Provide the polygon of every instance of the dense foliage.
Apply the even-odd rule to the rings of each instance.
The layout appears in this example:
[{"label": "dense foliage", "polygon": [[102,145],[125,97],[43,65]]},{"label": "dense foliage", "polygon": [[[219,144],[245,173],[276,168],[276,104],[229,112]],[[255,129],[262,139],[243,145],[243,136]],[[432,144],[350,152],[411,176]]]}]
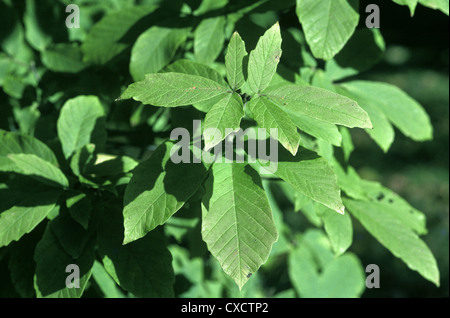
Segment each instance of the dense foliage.
[{"label": "dense foliage", "polygon": [[[433,139],[431,119],[421,104],[398,87],[390,83],[365,79],[362,75],[380,62],[387,47],[381,29],[367,28],[365,7],[357,0],[288,0],[284,1],[228,0],[141,0],[75,1],[80,11],[80,28],[68,28],[66,7],[72,1],[30,0],[22,1],[0,0],[0,221],[0,270],[0,295],[27,297],[241,297],[360,297],[366,289],[365,265],[352,249],[355,228],[361,226],[387,250],[409,267],[406,276],[421,276],[438,287],[441,283],[437,260],[421,236],[427,235],[426,215],[382,183],[363,178],[349,160],[355,149],[353,130],[364,132],[385,154],[391,149],[397,131],[416,143]],[[448,1],[394,0],[397,4],[408,6],[412,17],[418,5],[441,10],[448,16]],[[264,128],[268,134],[246,137],[243,149],[225,150],[240,129]],[[66,282],[68,264],[76,264],[80,270],[80,288],[68,288]],[[258,159],[250,151],[253,140],[258,139]],[[277,155],[274,169],[271,156],[275,150]]]}]

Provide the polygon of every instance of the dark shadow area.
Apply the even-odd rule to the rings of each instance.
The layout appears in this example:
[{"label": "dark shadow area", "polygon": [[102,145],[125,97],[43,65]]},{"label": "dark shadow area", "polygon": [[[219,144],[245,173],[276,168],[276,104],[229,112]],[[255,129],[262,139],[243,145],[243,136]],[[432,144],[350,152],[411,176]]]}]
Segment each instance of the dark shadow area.
[{"label": "dark shadow area", "polygon": [[11,7],[7,5],[2,1],[1,3],[0,1],[0,44],[9,36],[14,29],[17,19],[17,15],[15,11]]},{"label": "dark shadow area", "polygon": [[357,30],[341,51],[336,55],[335,60],[337,64],[342,68],[349,68],[359,73],[367,70],[377,63],[381,58],[383,54],[383,50],[376,44],[375,34],[370,29],[362,28]]},{"label": "dark shadow area", "polygon": [[189,150],[189,157],[191,158],[191,163],[175,163],[169,158],[164,168],[166,174],[164,177],[164,188],[166,193],[175,196],[177,201],[184,202],[188,200],[198,189],[207,175],[208,171],[203,163],[196,163],[192,161],[194,157],[193,151]]},{"label": "dark shadow area", "polygon": [[[79,267],[80,281],[80,288],[88,282],[83,277],[87,278],[94,262],[94,254],[95,238],[91,237],[79,257],[74,258],[67,253],[61,245],[56,234],[48,226],[41,240],[37,246],[35,252],[35,260],[37,260],[36,274],[36,285],[44,297],[60,291],[66,289],[66,280],[69,274],[66,271],[66,267],[70,264],[75,264]],[[66,290],[70,293],[77,294],[77,288]]]},{"label": "dark shadow area", "polygon": [[0,189],[0,212],[6,211],[14,206],[23,207],[30,207],[50,205],[56,203],[61,195],[62,191],[47,186],[39,182],[37,182],[30,177],[19,175],[15,175],[15,181],[5,182],[11,187],[4,189]]},{"label": "dark shadow area", "polygon": [[149,159],[143,162],[135,169],[133,174],[134,176],[130,183],[124,198],[124,206],[135,200],[139,195],[145,191],[148,191],[154,188],[156,181],[164,169],[163,164],[163,159],[165,155],[166,151],[168,151],[166,144],[162,144],[162,145],[158,147]]},{"label": "dark shadow area", "polygon": [[[165,238],[160,227],[153,230],[148,233],[143,237],[126,245],[122,245],[124,234],[122,207],[116,198],[107,203],[98,224],[98,252],[102,258],[106,256],[111,260],[114,270],[121,285],[124,289],[133,290],[133,294],[138,297],[173,297],[173,293],[174,273],[171,265],[172,257],[166,246]],[[147,280],[146,284],[135,281],[136,271],[140,271],[139,275]]]}]

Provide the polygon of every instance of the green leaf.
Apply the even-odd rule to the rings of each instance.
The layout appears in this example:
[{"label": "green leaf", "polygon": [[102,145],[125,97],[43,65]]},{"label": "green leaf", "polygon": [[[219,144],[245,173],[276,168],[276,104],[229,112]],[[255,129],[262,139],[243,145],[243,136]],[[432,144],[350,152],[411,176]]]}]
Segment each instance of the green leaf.
[{"label": "green leaf", "polygon": [[133,176],[125,191],[123,216],[124,220],[125,233],[124,244],[134,241],[146,235],[146,233],[163,224],[176,212],[181,208],[184,204],[196,191],[203,181],[207,174],[207,169],[203,163],[193,164],[180,162],[176,165],[171,159],[171,151],[173,147],[173,143],[167,142],[160,146],[147,161],[141,163],[133,172]]},{"label": "green leaf", "polygon": [[342,137],[342,149],[344,156],[345,163],[346,161],[347,163],[354,149],[353,141],[352,140],[352,136],[349,129],[345,127],[340,127],[340,133]]},{"label": "green leaf", "polygon": [[389,120],[386,116],[377,106],[377,101],[366,98],[355,93],[340,85],[335,87],[339,93],[354,99],[358,101],[362,108],[366,111],[370,118],[370,120],[373,125],[373,129],[366,129],[367,134],[375,141],[384,152],[387,152],[392,144],[395,138],[395,132],[393,127]]},{"label": "green leaf", "polygon": [[261,265],[265,263],[270,253],[273,244],[278,238],[270,207],[258,174],[249,165],[236,163],[215,163],[212,168],[212,174],[206,185],[207,192],[202,201],[203,216],[202,227],[202,236],[207,245],[210,252],[219,262],[223,269],[236,283],[241,288],[249,279],[249,274],[256,272]]},{"label": "green leaf", "polygon": [[308,221],[312,224],[317,227],[322,227],[323,223],[322,219],[317,215],[316,210],[316,202],[310,199],[304,195],[298,192],[296,192],[295,199],[295,205],[294,207],[296,212],[301,211]]},{"label": "green leaf", "polygon": [[[197,62],[186,60],[181,59],[168,66],[165,70],[168,72],[184,73],[187,74],[196,75],[210,79],[220,84],[224,87],[228,87],[227,83],[221,75],[215,70],[206,65]],[[207,100],[193,104],[193,106],[201,111],[206,113],[217,103],[225,97],[219,94],[219,96],[215,96]]]},{"label": "green leaf", "polygon": [[10,59],[8,58],[6,54],[2,53],[0,53],[0,87],[2,86],[5,79],[8,75],[10,71],[11,67]]},{"label": "green leaf", "polygon": [[217,10],[222,8],[228,4],[229,0],[203,0],[196,10],[195,9],[194,14],[195,16],[199,16],[213,10]]},{"label": "green leaf", "polygon": [[362,105],[365,104],[372,108],[376,108],[380,111],[405,135],[416,141],[423,141],[432,139],[433,131],[429,117],[421,105],[400,89],[395,86],[386,83],[366,81],[353,81],[342,84],[342,88],[344,89]]},{"label": "green leaf", "polygon": [[227,83],[224,79],[217,71],[210,67],[204,64],[199,63],[194,61],[184,59],[180,59],[166,67],[165,70],[167,72],[178,73],[182,73],[186,74],[195,75],[209,79],[219,84],[224,87],[228,87]]},{"label": "green leaf", "polygon": [[45,50],[41,54],[41,60],[44,65],[50,70],[55,72],[76,73],[81,71],[90,65],[82,61],[82,52],[80,47],[76,45],[67,43],[61,43]]},{"label": "green leaf", "polygon": [[353,216],[357,218],[361,223],[377,240],[397,257],[404,261],[410,269],[417,271],[426,279],[432,282],[439,287],[439,272],[435,258],[427,246],[409,227],[405,225],[393,215],[394,211],[387,210],[377,202],[361,201],[345,199],[344,203]]},{"label": "green leaf", "polygon": [[[42,238],[36,247],[34,255],[34,259],[36,263],[35,288],[38,298],[44,297],[49,298],[80,298],[82,295],[91,275],[94,258],[94,241],[92,238],[79,257],[74,258],[65,252],[56,236],[53,232],[49,223]],[[68,288],[65,281],[71,272],[66,272],[66,267],[70,264],[74,264],[78,266],[80,275],[79,280],[79,288]]]},{"label": "green leaf", "polygon": [[102,214],[98,230],[98,242],[99,250],[105,269],[117,283],[124,289],[139,297],[174,297],[173,286],[175,279],[172,264],[172,257],[166,246],[165,239],[158,228],[141,239],[126,245],[122,245],[123,237],[123,220],[121,216],[120,205],[108,205]]},{"label": "green leaf", "polygon": [[296,298],[295,292],[292,288],[290,289],[289,289],[279,292],[272,296],[274,298]]},{"label": "green leaf", "polygon": [[132,98],[145,104],[168,107],[184,106],[205,101],[218,96],[223,97],[227,92],[227,88],[209,79],[195,75],[184,74],[180,73],[156,73],[146,75],[145,80],[131,84],[122,95],[120,99],[125,99]]},{"label": "green leaf", "polygon": [[227,78],[229,83],[233,90],[237,90],[241,88],[245,81],[243,70],[244,58],[247,54],[245,47],[245,43],[236,31],[232,36],[229,43],[225,57],[225,62],[227,74]]},{"label": "green leaf", "polygon": [[303,115],[299,113],[293,113],[286,111],[289,115],[294,124],[301,130],[306,133],[317,138],[324,140],[336,146],[340,146],[342,141],[342,137],[336,125],[332,124],[319,120]]},{"label": "green leaf", "polygon": [[50,223],[51,230],[57,240],[66,253],[70,255],[74,259],[78,259],[85,249],[93,233],[92,229],[88,230],[85,229],[79,224],[69,215],[65,209],[62,209],[59,214]]},{"label": "green leaf", "polygon": [[419,3],[427,7],[434,9],[438,9],[447,15],[449,15],[449,0],[419,0]]},{"label": "green leaf", "polygon": [[14,57],[14,61],[19,61],[26,64],[30,63],[33,59],[33,51],[28,45],[25,39],[25,32],[23,29],[22,24],[12,6],[6,5],[2,7],[2,14],[1,18],[3,23],[2,24],[2,42],[0,45],[3,52],[10,56]]},{"label": "green leaf", "polygon": [[290,253],[288,261],[288,273],[294,287],[299,295],[304,298],[351,298],[358,297],[363,293],[365,286],[365,277],[361,262],[353,253],[347,253],[335,258],[330,250],[329,244],[323,233],[317,230],[309,230],[302,237],[299,247],[295,249]]},{"label": "green leaf", "polygon": [[91,213],[92,206],[91,201],[88,196],[84,193],[79,191],[74,191],[69,194],[66,200],[66,205],[72,218],[80,224],[83,228],[87,230]]},{"label": "green leaf", "polygon": [[124,298],[125,296],[113,279],[106,271],[104,267],[100,262],[96,260],[94,264],[92,272],[92,276],[103,293],[106,298]]},{"label": "green leaf", "polygon": [[37,180],[47,184],[51,186],[59,186],[65,188],[69,187],[69,183],[66,177],[59,168],[35,155],[29,154],[11,154],[7,156],[15,165],[14,171],[23,174],[31,176]]},{"label": "green leaf", "polygon": [[14,116],[20,128],[20,132],[24,134],[28,134],[33,135],[38,121],[41,114],[38,109],[39,105],[37,102],[33,102],[33,104],[29,106],[21,108],[13,108]]},{"label": "green leaf", "polygon": [[340,191],[337,182],[336,175],[325,159],[319,157],[314,153],[300,147],[297,155],[293,157],[286,153],[280,153],[279,158],[278,167],[275,174],[288,183],[297,191],[315,201],[322,204],[339,213],[344,214],[344,207],[340,195]]},{"label": "green leaf", "polygon": [[351,198],[364,201],[377,202],[380,208],[382,207],[385,211],[390,211],[393,217],[397,218],[400,222],[411,229],[415,232],[420,235],[427,233],[426,224],[426,218],[424,214],[413,207],[405,200],[391,190],[381,185],[380,183],[361,179],[355,170],[351,167],[347,168],[347,173],[334,161],[334,170],[336,171],[338,178],[338,183],[341,189]]},{"label": "green leaf", "polygon": [[314,70],[314,72],[310,81],[310,85],[316,87],[322,88],[329,91],[337,93],[335,87],[333,83],[333,79],[326,73],[322,70],[320,69],[316,69],[318,70]]},{"label": "green leaf", "polygon": [[315,210],[318,216],[323,220],[324,228],[330,240],[331,245],[335,255],[339,256],[345,253],[347,249],[351,246],[353,238],[353,228],[350,216],[348,213],[342,215],[340,214],[334,213],[334,211],[322,205],[315,204]]},{"label": "green leaf", "polygon": [[97,96],[79,96],[66,101],[62,108],[57,123],[58,136],[61,142],[64,155],[68,158],[77,150],[90,143],[98,144],[105,140],[106,135],[104,119],[105,113],[100,101]]},{"label": "green leaf", "polygon": [[361,180],[359,184],[366,194],[369,200],[378,202],[380,207],[382,206],[385,211],[391,213],[396,218],[419,235],[427,234],[426,223],[426,218],[425,214],[412,207],[407,201],[391,190],[384,187],[379,183],[365,180]]},{"label": "green leaf", "polygon": [[128,43],[123,43],[119,41],[129,30],[135,24],[144,17],[157,9],[157,6],[137,6],[133,7],[127,8],[106,15],[102,20],[93,26],[86,38],[82,46],[82,48],[86,61],[101,64],[105,64],[128,47]]},{"label": "green leaf", "polygon": [[16,99],[21,99],[25,90],[26,86],[27,85],[23,82],[23,78],[21,77],[16,76],[12,74],[8,74],[4,80],[3,83],[3,91],[10,96]]},{"label": "green leaf", "polygon": [[14,191],[11,189],[1,189],[2,197],[7,198],[11,204],[1,211],[0,216],[0,247],[9,245],[13,241],[18,241],[24,235],[32,231],[54,208],[61,194],[59,191],[50,190],[47,188],[38,188],[31,192]]},{"label": "green leaf", "polygon": [[94,164],[96,160],[95,149],[95,144],[88,144],[78,149],[77,149],[73,155],[70,160],[70,166],[74,174],[81,180],[82,176],[86,174],[86,173]]},{"label": "green leaf", "polygon": [[413,16],[415,11],[415,9],[419,1],[420,0],[392,0],[396,3],[400,5],[404,5],[409,7],[411,14],[411,16]]},{"label": "green leaf", "polygon": [[173,58],[178,48],[186,39],[188,34],[187,29],[176,29],[154,26],[153,26],[138,37],[132,49],[130,64],[130,73],[135,81],[143,80],[145,78],[145,74],[158,72],[168,64]]},{"label": "green leaf", "polygon": [[[253,117],[260,127],[267,129],[268,134],[270,130],[271,137],[278,140],[287,150],[295,156],[299,147],[300,137],[299,133],[297,132],[297,128],[288,115],[279,107],[270,100],[264,97],[255,97],[248,104],[249,110],[253,113]],[[271,129],[275,129],[275,132]]]},{"label": "green leaf", "polygon": [[260,93],[269,85],[275,73],[282,54],[281,45],[282,40],[280,31],[280,27],[278,23],[276,23],[259,39],[255,49],[250,52],[248,67],[248,84],[251,90],[255,93]]},{"label": "green leaf", "polygon": [[[51,30],[49,27],[49,22],[55,22],[51,12],[47,12],[49,4],[44,1],[40,1],[40,3],[34,0],[27,0],[26,3],[26,8],[25,13],[23,19],[25,27],[25,35],[28,42],[33,48],[39,51],[43,51],[52,41],[52,36],[47,32]],[[44,11],[47,15],[43,16]],[[53,2],[52,5],[56,5]]]},{"label": "green leaf", "polygon": [[282,108],[294,114],[299,113],[306,115],[310,117],[330,123],[349,127],[372,128],[372,125],[367,114],[355,101],[341,95],[328,91],[324,89],[310,86],[287,84],[289,85],[274,86],[269,88],[264,92],[271,100]]},{"label": "green leaf", "polygon": [[374,28],[370,29],[364,28],[356,31],[352,37],[342,50],[335,57],[335,58],[327,62],[325,67],[327,75],[333,80],[338,80],[355,75],[370,69],[373,66],[380,61],[385,51],[385,43],[382,35],[379,29]]},{"label": "green leaf", "polygon": [[203,63],[208,64],[214,62],[222,50],[224,39],[225,17],[220,16],[218,17],[203,19],[200,23],[196,29],[194,33],[194,52],[196,60]]},{"label": "green leaf", "polygon": [[[274,192],[272,191],[271,182],[266,179],[262,181],[263,188],[266,194],[272,214],[276,230],[277,229],[278,234],[279,232],[277,241],[273,243],[269,258],[268,269],[270,266],[270,260],[274,260],[278,256],[289,252],[291,248],[291,244],[290,240],[291,230],[284,220],[284,214],[278,202],[274,195]],[[288,185],[284,182],[279,182]]]},{"label": "green leaf", "polygon": [[[22,174],[27,174],[31,175],[42,176],[39,180],[54,185],[54,183],[48,180],[48,175],[42,175],[42,171],[40,169],[45,167],[52,175],[54,177],[57,184],[63,184],[67,186],[67,181],[65,177],[57,167],[58,163],[54,153],[42,142],[30,136],[4,131],[0,129],[0,144],[2,145],[0,148],[0,171],[11,172],[16,172]],[[26,161],[30,159],[34,160],[35,157],[38,162],[32,162],[34,168],[29,166]]]},{"label": "green leaf", "polygon": [[8,132],[0,129],[0,171],[15,171],[15,165],[8,156],[12,154],[27,154],[34,155],[56,166],[58,165],[55,155],[49,147],[34,137],[13,132]]},{"label": "green leaf", "polygon": [[[243,104],[241,97],[237,93],[228,94],[210,109],[205,118],[204,125],[204,132],[203,136],[205,141],[205,150],[207,151],[219,143],[231,133],[240,129],[240,124],[241,120],[244,115]],[[215,138],[215,132],[220,132],[220,139]]]},{"label": "green leaf", "polygon": [[297,0],[297,7],[296,11],[307,41],[311,49],[314,56],[325,60],[330,60],[341,50],[354,32],[359,20],[359,6],[357,0],[324,0],[320,1],[312,0]]}]

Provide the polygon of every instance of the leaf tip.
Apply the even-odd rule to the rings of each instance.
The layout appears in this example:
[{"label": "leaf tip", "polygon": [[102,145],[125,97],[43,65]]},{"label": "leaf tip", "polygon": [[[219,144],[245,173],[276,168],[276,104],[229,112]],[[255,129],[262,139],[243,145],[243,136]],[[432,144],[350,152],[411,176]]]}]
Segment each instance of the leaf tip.
[{"label": "leaf tip", "polygon": [[345,207],[342,205],[338,207],[334,210],[337,212],[342,215],[346,214],[345,213]]},{"label": "leaf tip", "polygon": [[289,147],[289,149],[288,149],[293,156],[297,156],[295,155],[297,154],[299,147],[298,143],[296,147]]},{"label": "leaf tip", "polygon": [[122,245],[125,245],[131,242],[132,240],[126,237],[125,237],[122,242]]},{"label": "leaf tip", "polygon": [[365,124],[366,128],[365,126],[364,128],[373,130],[374,128],[372,123],[369,118],[368,122],[367,120]]},{"label": "leaf tip", "polygon": [[435,285],[439,288],[440,286],[440,282],[439,277],[435,282],[434,280]]}]

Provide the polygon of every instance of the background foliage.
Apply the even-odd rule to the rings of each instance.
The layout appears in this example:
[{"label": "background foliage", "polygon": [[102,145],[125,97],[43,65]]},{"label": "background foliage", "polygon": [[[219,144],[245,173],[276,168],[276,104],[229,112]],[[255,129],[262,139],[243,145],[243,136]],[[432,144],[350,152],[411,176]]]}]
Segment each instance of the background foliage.
[{"label": "background foliage", "polygon": [[[0,0],[0,296],[5,297],[299,297],[424,297],[448,295],[448,101],[448,16],[448,1],[381,1],[381,30],[368,30],[364,26],[366,1],[321,0],[317,8],[314,1],[195,1],[128,0],[76,1],[81,10],[81,29],[65,28],[65,8],[71,1],[30,0],[18,1]],[[197,189],[210,167],[198,166],[190,171],[181,165],[162,172],[168,152],[160,146],[176,126],[192,130],[192,119],[203,119],[211,104],[194,102],[194,107],[153,107],[131,100],[115,101],[131,83],[143,80],[145,74],[168,71],[204,76],[227,86],[224,77],[241,88],[240,75],[231,76],[225,65],[227,46],[234,31],[238,31],[249,54],[261,36],[279,20],[283,51],[272,83],[310,84],[353,98],[369,115],[375,130],[347,129],[290,113],[291,118],[301,130],[301,146],[315,151],[333,163],[333,150],[341,165],[350,167],[346,178],[334,164],[347,210],[344,217],[315,202],[279,179],[263,177],[262,182],[279,236],[266,263],[246,281],[241,291],[210,254],[201,236],[203,186]],[[124,207],[133,202],[133,212],[146,204],[134,199],[154,181],[162,195],[168,192],[178,199],[164,203],[180,209],[175,215],[151,225],[156,228],[143,237],[136,235],[124,246]],[[65,265],[76,262],[81,268],[81,289],[65,289]],[[381,271],[381,289],[364,288],[366,264],[379,264]],[[423,246],[422,239],[434,255],[441,275],[438,288],[431,255],[423,264],[411,248]],[[258,176],[235,182],[245,192]],[[398,92],[396,88],[361,81],[392,83],[417,101]],[[420,110],[419,102],[430,116],[433,131],[425,114],[411,112],[412,107]],[[364,217],[372,209],[385,219],[368,220]],[[252,126],[252,114],[246,113],[241,125]],[[286,165],[284,179],[298,166]],[[324,16],[322,6],[332,8],[330,16]],[[215,176],[227,175],[216,166]],[[176,187],[181,175],[186,182]],[[420,270],[421,276],[403,263]],[[265,61],[259,55],[256,67]],[[141,190],[134,193],[129,183]],[[280,152],[285,144],[280,138]]]}]

